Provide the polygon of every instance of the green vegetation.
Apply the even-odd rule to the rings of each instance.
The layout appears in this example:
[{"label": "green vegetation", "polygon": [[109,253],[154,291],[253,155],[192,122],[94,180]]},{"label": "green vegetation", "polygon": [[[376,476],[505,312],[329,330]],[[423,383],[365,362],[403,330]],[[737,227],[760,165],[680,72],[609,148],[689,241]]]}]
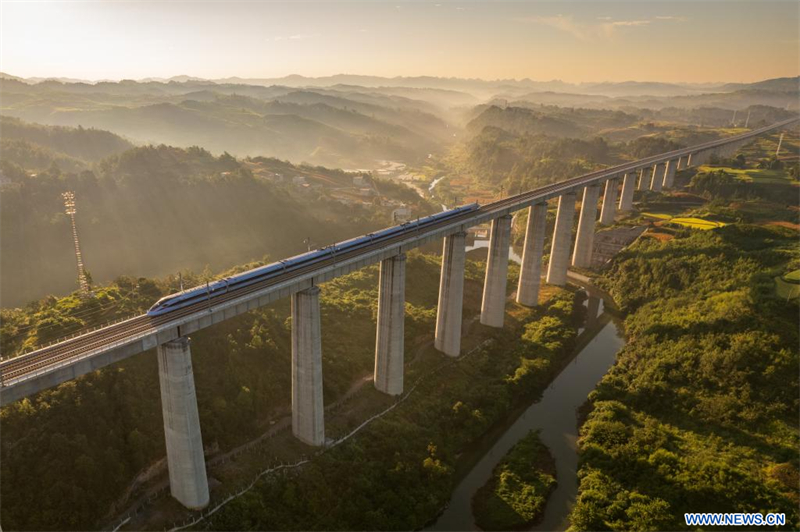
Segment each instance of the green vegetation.
[{"label": "green vegetation", "polygon": [[652,122],[653,112],[645,109],[618,111],[559,107],[547,105],[528,108],[524,102],[515,102],[513,106],[501,108],[496,106],[477,106],[466,128],[467,137],[463,142],[452,147],[445,156],[427,162],[422,171],[432,179],[442,175],[459,176],[460,186],[450,183],[437,187],[437,196],[444,201],[482,195],[489,186],[491,191],[511,193],[521,192],[605,167],[670,151],[688,145],[705,142],[741,132],[720,128],[698,129],[679,122]]},{"label": "green vegetation", "polygon": [[4,159],[26,168],[35,169],[45,169],[55,163],[64,170],[76,171],[85,169],[87,164],[122,152],[133,147],[131,143],[120,137],[107,131],[92,129],[45,126],[28,123],[18,119],[0,115],[0,127],[2,134],[0,145]]},{"label": "green vegetation", "polygon": [[438,114],[438,107],[425,100],[425,92],[419,91],[421,99],[401,98],[372,89],[318,90],[217,83],[193,80],[169,83],[124,81],[89,84],[48,81],[32,84],[6,78],[0,81],[0,89],[4,96],[1,112],[6,115],[49,125],[94,127],[109,130],[141,143],[152,142],[185,147],[199,145],[216,153],[230,152],[239,156],[271,155],[295,161],[347,168],[371,167],[378,159],[422,160],[430,151],[451,140],[448,126]]},{"label": "green vegetation", "polygon": [[707,172],[720,171],[733,176],[737,179],[744,182],[752,182],[781,184],[789,184],[798,180],[791,176],[783,169],[755,168],[735,168],[722,166],[701,166],[697,171],[701,173]]},{"label": "green vegetation", "polygon": [[800,525],[798,485],[798,375],[798,304],[775,295],[772,274],[800,261],[796,231],[778,226],[756,226],[737,223],[711,231],[680,232],[670,241],[642,240],[620,254],[600,279],[626,314],[625,325],[629,340],[617,362],[590,397],[594,407],[581,432],[580,494],[570,517],[575,530],[685,530],[683,512],[785,512],[788,530]]},{"label": "green vegetation", "polygon": [[[481,349],[420,383],[410,397],[387,415],[374,422],[352,439],[321,455],[291,475],[269,478],[259,482],[255,489],[225,506],[210,519],[213,530],[268,529],[420,529],[432,519],[447,501],[456,482],[460,463],[469,447],[496,422],[503,419],[514,405],[539,393],[569,357],[580,310],[571,292],[558,292],[541,309],[516,309],[504,330],[492,331],[493,346]],[[421,362],[441,360],[440,356],[430,352]],[[263,504],[278,499],[282,504]],[[413,382],[413,374],[408,376],[408,382]]]},{"label": "green vegetation", "polygon": [[477,524],[483,530],[511,530],[531,526],[542,516],[548,496],[556,488],[555,463],[546,446],[539,439],[537,430],[532,432],[519,441],[496,467],[490,480],[477,491],[473,499],[473,512]]},{"label": "green vegetation", "polygon": [[[52,81],[34,84],[3,78],[3,113],[55,125],[39,126],[3,116],[0,213],[2,305],[28,305],[0,311],[0,349],[6,357],[87,327],[144,311],[159,296],[177,290],[179,269],[186,287],[203,282],[218,271],[249,260],[283,256],[387,225],[390,205],[357,203],[332,193],[352,184],[352,174],[315,165],[370,166],[378,159],[403,160],[430,178],[448,176],[436,189],[438,198],[450,204],[522,191],[610,165],[733,134],[728,108],[686,109],[665,104],[750,105],[766,100],[782,107],[797,89],[767,93],[744,86],[723,94],[654,97],[663,110],[635,109],[626,97],[607,106],[607,96],[525,94],[511,106],[479,106],[466,112],[466,140],[454,147],[451,104],[475,101],[465,94],[388,87],[301,89],[194,81],[68,84]],[[797,162],[761,154],[777,147],[772,137],[740,157],[691,173],[690,190],[710,201],[690,213],[657,194],[643,194],[651,216],[672,222],[668,241],[642,240],[616,258],[601,281],[621,305],[631,341],[592,397],[593,410],[582,432],[581,494],[571,517],[576,529],[683,529],[683,511],[785,511],[792,527],[798,527],[798,320],[797,177]],[[434,323],[439,259],[414,253],[409,256],[406,317],[407,387],[415,392],[356,436],[290,473],[265,478],[202,525],[212,529],[421,529],[439,512],[473,455],[477,441],[519,405],[537,396],[570,357],[582,308],[573,292],[548,287],[547,301],[535,310],[512,306],[504,330],[468,326],[475,351],[454,362],[428,346]],[[148,487],[163,479],[164,449],[156,364],[151,351],[1,409],[0,467],[3,529],[86,529],[106,524],[143,491],[135,480],[156,471]],[[282,301],[193,334],[193,357],[204,443],[212,460],[260,436],[290,413],[289,303]],[[325,404],[341,401],[373,370],[378,268],[370,267],[326,284],[322,296]],[[536,520],[555,481],[546,451],[533,435],[515,448],[474,503],[484,529],[526,526]],[[76,190],[84,258],[97,283],[93,298],[42,296],[74,288],[74,260],[70,228],[59,196],[64,190]],[[369,388],[327,425],[329,438],[341,436],[393,401]],[[237,491],[256,474],[243,464],[210,469],[217,496]],[[429,207],[401,185],[366,178],[371,187],[422,212]],[[478,312],[483,266],[467,262],[465,313]],[[288,437],[257,465],[308,456],[311,450]],[[752,127],[787,117],[782,108],[753,105]],[[159,529],[177,512],[163,499],[148,524]],[[602,109],[538,105],[546,97]],[[137,147],[101,126],[133,140],[176,144]],[[291,186],[293,176],[308,180],[308,188]],[[313,163],[296,165],[270,156]],[[693,126],[698,116],[712,126]]]},{"label": "green vegetation", "polygon": [[[556,291],[540,309],[516,309],[507,329],[484,331],[493,342],[466,359],[424,379],[407,401],[354,438],[318,458],[295,475],[266,479],[254,491],[216,513],[211,526],[218,528],[418,528],[434,516],[450,495],[461,453],[516,403],[540,392],[570,353],[582,308],[572,292]],[[4,529],[85,529],[98,526],[138,473],[165,455],[154,353],[145,353],[3,408],[0,414],[3,436],[0,445]],[[289,302],[282,301],[193,334],[192,352],[204,442],[212,457],[258,436],[289,411],[290,385]],[[371,267],[324,284],[322,294],[323,364],[325,403],[332,404],[373,369],[378,267]],[[4,310],[1,331],[4,351],[48,335],[60,336],[83,315],[82,325],[93,325],[108,316],[80,314],[98,303],[71,296],[47,299],[21,310]],[[433,327],[440,265],[437,258],[413,253],[408,258],[408,276],[416,281],[407,285],[406,342],[410,353],[428,341]],[[175,280],[122,279],[97,291],[100,305],[113,298],[128,310],[139,310],[171,287]],[[407,359],[407,387],[448,359],[428,349]],[[465,308],[469,314],[479,310],[483,263],[467,262]],[[280,451],[305,454],[308,450],[295,443]],[[262,500],[281,500],[281,505],[262,505]],[[36,513],[30,511],[30,500],[38,500]],[[346,432],[364,419],[355,417]]]},{"label": "green vegetation", "polygon": [[[166,276],[185,269],[217,271],[269,255],[275,257],[291,256],[307,249],[304,240],[320,246],[391,225],[391,208],[375,197],[373,205],[354,198],[345,205],[331,194],[352,185],[353,175],[343,172],[260,157],[240,161],[226,153],[218,157],[198,147],[183,149],[161,145],[132,148],[94,162],[69,156],[74,171],[61,170],[59,159],[42,159],[39,164],[27,148],[0,161],[4,181],[0,204],[0,237],[3,241],[1,290],[3,307],[17,306],[53,293],[64,294],[75,288],[75,259],[69,218],[65,215],[61,195],[66,190],[76,191],[77,220],[84,260],[95,281],[106,282],[122,274],[141,276]],[[81,129],[49,128],[11,121],[11,133],[68,149],[70,154],[82,153],[71,146],[85,141],[84,152],[101,154],[119,148],[121,139],[107,133]],[[421,215],[433,210],[410,190],[397,184],[377,183],[382,197],[405,202]],[[309,189],[301,189],[291,182],[300,175],[309,183]],[[33,146],[25,139],[20,146]],[[4,140],[11,138],[4,128]]]},{"label": "green vegetation", "polygon": [[779,203],[795,203],[798,190],[796,177],[790,175],[787,171],[782,169],[726,168],[713,169],[702,167],[691,179],[689,186],[692,192],[703,195],[709,198],[742,199],[753,199],[760,198]]}]

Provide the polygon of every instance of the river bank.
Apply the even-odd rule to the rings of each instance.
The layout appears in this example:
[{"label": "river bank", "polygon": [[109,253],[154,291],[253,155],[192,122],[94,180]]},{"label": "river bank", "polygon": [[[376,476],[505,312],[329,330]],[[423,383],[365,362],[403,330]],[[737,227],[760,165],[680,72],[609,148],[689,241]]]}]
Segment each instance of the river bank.
[{"label": "river bank", "polygon": [[[576,473],[578,460],[577,451],[578,425],[576,412],[602,377],[613,364],[617,353],[624,344],[621,334],[621,327],[604,308],[614,306],[608,295],[593,288],[589,292],[594,295],[586,300],[587,316],[586,326],[581,330],[573,356],[566,360],[561,371],[544,392],[540,400],[516,409],[501,423],[496,426],[468,452],[474,457],[463,461],[468,464],[447,506],[429,530],[478,530],[472,512],[472,497],[490,479],[493,470],[515,444],[532,430],[539,429],[542,442],[549,448],[556,462],[558,486],[548,500],[544,515],[536,530],[566,530],[568,514],[577,494],[578,484]],[[571,280],[586,283],[583,279],[574,278]],[[607,303],[595,296],[605,296]]]}]

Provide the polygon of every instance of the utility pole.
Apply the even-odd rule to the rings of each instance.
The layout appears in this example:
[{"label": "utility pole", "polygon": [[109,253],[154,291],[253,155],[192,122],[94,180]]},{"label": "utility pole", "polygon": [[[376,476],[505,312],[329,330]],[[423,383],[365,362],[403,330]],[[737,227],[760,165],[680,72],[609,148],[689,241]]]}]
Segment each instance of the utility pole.
[{"label": "utility pole", "polygon": [[75,193],[70,191],[61,194],[64,201],[65,213],[70,217],[71,221],[78,274],[78,278],[81,294],[86,297],[91,294],[90,288],[80,249],[79,241],[76,223],[75,219],[76,209]]},{"label": "utility pole", "polygon": [[784,133],[781,133],[777,147],[776,152],[776,157],[778,157],[781,147],[784,136]]}]

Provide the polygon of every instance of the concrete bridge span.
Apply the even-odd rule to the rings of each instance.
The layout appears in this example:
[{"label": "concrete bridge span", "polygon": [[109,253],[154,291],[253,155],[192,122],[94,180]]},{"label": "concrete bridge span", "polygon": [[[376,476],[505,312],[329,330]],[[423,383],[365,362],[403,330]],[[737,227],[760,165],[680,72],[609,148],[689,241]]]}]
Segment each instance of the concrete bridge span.
[{"label": "concrete bridge span", "polygon": [[[381,263],[374,385],[381,391],[395,396],[403,391],[403,317],[405,290],[405,253],[430,241],[445,239],[434,346],[448,356],[459,356],[465,256],[465,232],[469,227],[488,222],[492,224],[480,322],[491,327],[503,327],[511,215],[522,209],[530,209],[517,297],[519,303],[533,306],[538,301],[547,200],[558,198],[559,203],[546,282],[563,286],[569,263],[582,268],[590,264],[600,191],[604,191],[600,224],[611,224],[616,213],[631,210],[634,188],[657,191],[672,188],[676,171],[704,163],[713,154],[728,156],[758,136],[787,127],[800,119],[794,118],[743,134],[662,154],[600,170],[503,199],[438,222],[411,234],[401,234],[284,274],[160,316],[143,315],[71,338],[0,363],[0,404],[4,405],[152,348],[158,348],[159,371],[172,496],[189,508],[203,508],[209,500],[189,345],[186,335],[283,298],[292,298],[292,388],[293,432],[298,439],[310,445],[324,445],[319,296],[319,284],[375,263]],[[578,195],[582,197],[577,234],[572,248],[572,229]]]}]

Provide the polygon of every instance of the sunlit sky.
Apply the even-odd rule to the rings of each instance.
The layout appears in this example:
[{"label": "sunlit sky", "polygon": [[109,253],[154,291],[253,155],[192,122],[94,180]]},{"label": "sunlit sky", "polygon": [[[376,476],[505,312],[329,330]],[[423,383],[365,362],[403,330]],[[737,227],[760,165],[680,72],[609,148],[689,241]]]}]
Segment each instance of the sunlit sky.
[{"label": "sunlit sky", "polygon": [[23,77],[67,77],[93,80],[174,76],[184,74],[206,78],[239,77],[275,77],[293,74],[320,76],[340,73],[397,76],[417,75],[579,81],[750,81],[798,74],[800,7],[798,2],[733,1],[523,2],[364,2],[239,2],[145,1],[43,2],[2,0],[0,70]]}]

